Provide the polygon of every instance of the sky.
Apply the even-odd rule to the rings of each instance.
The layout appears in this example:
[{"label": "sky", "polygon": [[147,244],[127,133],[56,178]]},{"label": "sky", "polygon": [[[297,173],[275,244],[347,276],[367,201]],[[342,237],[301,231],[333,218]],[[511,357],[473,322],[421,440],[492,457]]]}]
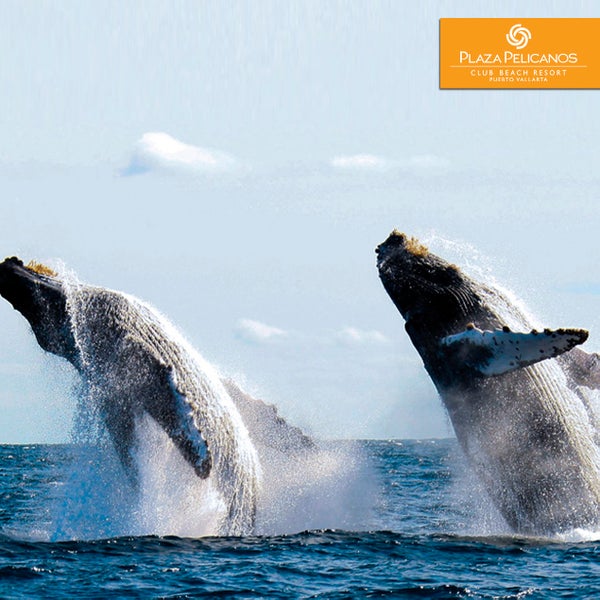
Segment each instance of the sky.
[{"label": "sky", "polygon": [[[21,2],[6,0],[0,26],[0,254],[63,264],[87,282],[129,292],[153,304],[174,322],[205,358],[256,396],[275,404],[286,419],[321,437],[418,438],[453,435],[444,409],[405,333],[403,321],[377,279],[374,249],[395,228],[424,239],[431,248],[454,263],[492,275],[522,298],[544,326],[586,326],[591,332],[588,350],[600,350],[600,268],[598,264],[600,121],[597,90],[440,90],[438,86],[438,30],[441,17],[600,17],[593,2],[337,1],[185,2]],[[0,303],[0,443],[59,442],[69,440],[76,376],[67,363],[40,350],[25,320],[7,302]]]}]

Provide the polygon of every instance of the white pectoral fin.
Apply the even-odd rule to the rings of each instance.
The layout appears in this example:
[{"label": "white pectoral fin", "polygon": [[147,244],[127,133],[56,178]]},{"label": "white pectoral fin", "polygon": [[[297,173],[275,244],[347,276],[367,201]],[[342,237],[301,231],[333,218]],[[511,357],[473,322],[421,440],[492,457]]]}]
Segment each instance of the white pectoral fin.
[{"label": "white pectoral fin", "polygon": [[131,358],[131,364],[135,364],[138,370],[138,375],[143,372],[148,383],[136,391],[144,398],[144,409],[164,430],[171,439],[181,454],[192,467],[199,477],[204,478],[209,476],[212,464],[211,455],[207,444],[195,422],[193,408],[184,394],[179,390],[173,369],[158,358],[152,348],[140,339],[129,337],[125,340],[125,345]]},{"label": "white pectoral fin", "polygon": [[192,407],[185,396],[179,390],[172,370],[170,370],[168,382],[171,392],[171,398],[173,402],[173,412],[170,419],[163,426],[183,456],[193,467],[197,475],[202,478],[208,477],[211,471],[212,461],[208,446],[196,424]]},{"label": "white pectoral fin", "polygon": [[449,351],[459,355],[465,364],[485,376],[496,376],[528,366],[549,358],[558,356],[585,342],[589,333],[582,329],[562,329],[552,330],[546,329],[542,332],[517,333],[511,331],[506,327],[500,330],[486,331],[471,326],[466,331],[443,338],[440,343]]}]

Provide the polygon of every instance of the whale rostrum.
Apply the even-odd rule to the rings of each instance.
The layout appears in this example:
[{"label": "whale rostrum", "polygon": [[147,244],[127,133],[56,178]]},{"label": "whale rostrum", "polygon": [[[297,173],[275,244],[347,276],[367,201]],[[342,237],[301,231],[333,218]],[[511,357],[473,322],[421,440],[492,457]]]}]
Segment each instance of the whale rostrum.
[{"label": "whale rostrum", "polygon": [[482,330],[470,324],[465,331],[445,337],[441,340],[441,345],[446,347],[448,352],[458,354],[465,364],[485,376],[499,375],[534,364],[543,360],[556,357],[585,342],[589,334],[585,329],[559,329],[555,330],[545,329],[542,333],[534,330],[528,333],[513,332],[507,327],[497,330]]}]

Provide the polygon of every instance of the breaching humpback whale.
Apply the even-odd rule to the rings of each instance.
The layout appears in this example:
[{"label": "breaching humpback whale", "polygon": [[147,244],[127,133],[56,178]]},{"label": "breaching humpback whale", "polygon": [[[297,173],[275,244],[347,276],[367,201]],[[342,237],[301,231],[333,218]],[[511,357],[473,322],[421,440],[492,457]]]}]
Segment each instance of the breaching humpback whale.
[{"label": "breaching humpback whale", "polygon": [[594,427],[580,386],[596,387],[598,376],[592,372],[598,358],[573,347],[585,341],[588,333],[577,328],[514,333],[506,325],[506,310],[525,332],[532,324],[498,291],[473,280],[456,267],[431,253],[416,240],[395,231],[377,249],[379,275],[388,294],[406,321],[405,327],[445,405],[459,442],[470,463],[508,524],[517,532],[528,534],[548,534],[580,527],[598,526],[600,511],[600,456],[594,438]]},{"label": "breaching humpback whale", "polygon": [[[247,534],[253,530],[260,469],[258,455],[235,402],[247,413],[255,414],[258,409],[276,421],[277,413],[258,401],[251,402],[232,382],[222,382],[216,373],[157,311],[133,297],[107,289],[70,282],[40,264],[24,265],[20,259],[13,257],[0,262],[0,294],[29,321],[39,345],[45,350],[67,359],[81,375],[90,401],[90,410],[97,411],[133,484],[137,484],[135,458],[136,430],[148,414],[164,431],[201,480],[209,478],[223,498],[226,515],[220,533],[234,535]],[[295,428],[280,426],[287,435],[293,435],[309,444]]]}]

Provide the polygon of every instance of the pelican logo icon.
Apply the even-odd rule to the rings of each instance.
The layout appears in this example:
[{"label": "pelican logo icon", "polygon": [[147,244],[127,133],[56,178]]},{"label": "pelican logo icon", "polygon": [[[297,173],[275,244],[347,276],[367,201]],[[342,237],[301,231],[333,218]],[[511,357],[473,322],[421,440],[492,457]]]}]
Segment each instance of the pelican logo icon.
[{"label": "pelican logo icon", "polygon": [[506,34],[506,39],[510,45],[514,46],[518,49],[521,49],[527,46],[532,37],[531,32],[525,27],[520,24],[515,24],[510,28],[509,33]]}]

